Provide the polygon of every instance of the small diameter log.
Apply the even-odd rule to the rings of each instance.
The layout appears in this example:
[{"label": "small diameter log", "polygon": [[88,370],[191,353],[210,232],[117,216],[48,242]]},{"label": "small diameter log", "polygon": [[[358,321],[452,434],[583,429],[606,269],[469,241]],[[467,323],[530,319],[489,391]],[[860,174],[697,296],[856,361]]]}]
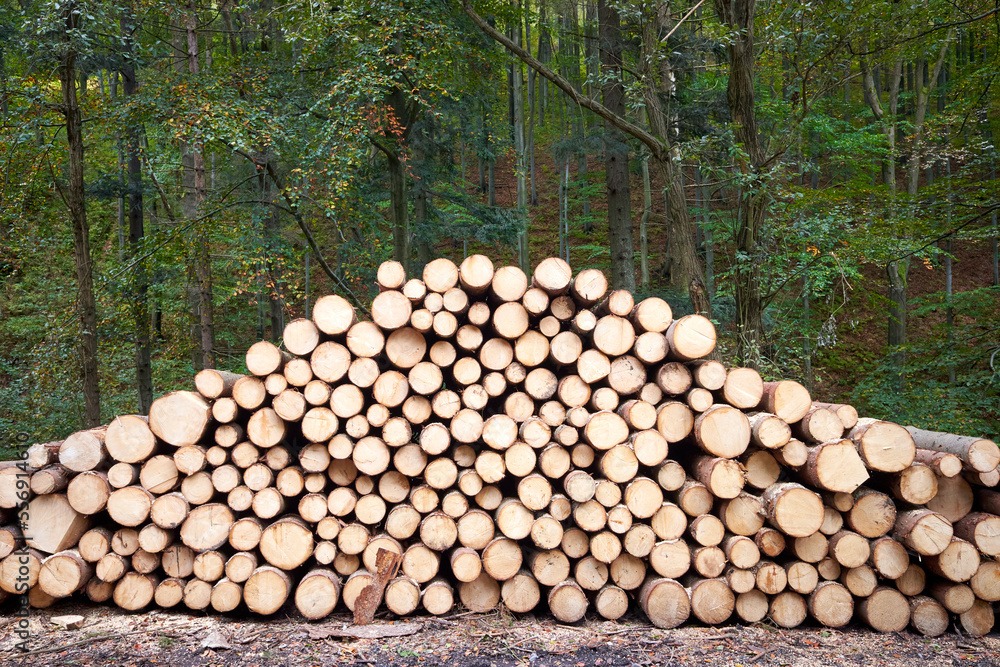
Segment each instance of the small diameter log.
[{"label": "small diameter log", "polygon": [[896,519],[896,507],[890,497],[886,494],[863,487],[854,492],[854,504],[845,516],[846,523],[855,531],[868,538],[874,539],[886,534],[892,529]]},{"label": "small diameter log", "polygon": [[970,580],[980,567],[980,556],[975,546],[969,542],[954,537],[940,554],[928,556],[922,560],[926,569],[931,572],[950,581],[957,582],[965,582]]},{"label": "small diameter log", "polygon": [[231,396],[233,384],[242,376],[238,374],[214,369],[203,369],[196,374],[194,380],[196,390],[207,399],[214,400],[223,397],[227,397]]},{"label": "small diameter log", "polygon": [[834,440],[840,439],[844,432],[843,424],[838,416],[829,409],[817,407],[812,407],[803,417],[800,421],[795,423],[794,432],[799,439],[812,443],[823,443]]},{"label": "small diameter log", "polygon": [[838,582],[832,581],[823,581],[818,583],[814,591],[808,597],[808,613],[824,626],[838,628],[847,625],[853,617],[854,609],[854,600],[849,590]]},{"label": "small diameter log", "polygon": [[[148,418],[142,416],[126,415],[117,417],[109,425],[104,437],[104,445],[109,455],[116,461],[127,463],[137,463],[145,460],[155,452],[157,447],[157,440],[149,426]],[[221,375],[223,372],[211,371]],[[234,383],[238,376],[233,376]],[[233,375],[226,372],[226,376]]]},{"label": "small diameter log", "polygon": [[735,606],[737,615],[744,621],[748,623],[755,623],[763,620],[767,615],[769,608],[769,601],[767,595],[755,589],[739,594],[737,597]]},{"label": "small diameter log", "polygon": [[939,554],[950,544],[953,536],[953,525],[942,515],[927,509],[917,509],[898,513],[894,525],[893,538],[922,555],[929,556]]},{"label": "small diameter log", "polygon": [[909,599],[910,615],[910,623],[912,627],[923,635],[929,637],[938,637],[946,632],[950,623],[949,613],[943,606],[931,597],[921,595]]},{"label": "small diameter log", "polygon": [[742,490],[745,482],[743,472],[737,462],[727,458],[699,456],[693,459],[691,466],[695,478],[707,487],[710,492],[717,498],[730,499],[737,497]]},{"label": "small diameter log", "polygon": [[733,368],[728,371],[723,387],[716,392],[716,396],[723,402],[743,410],[754,408],[760,403],[763,395],[763,382],[759,374],[756,370],[748,368]]},{"label": "small diameter log", "polygon": [[25,455],[25,461],[29,468],[40,469],[50,465],[58,463],[58,459],[59,451],[62,441],[44,443],[37,443],[30,446]]},{"label": "small diameter log", "polygon": [[812,564],[800,561],[786,563],[784,566],[787,574],[788,588],[802,595],[808,595],[814,591],[819,581],[819,577],[818,570]]},{"label": "small diameter log", "polygon": [[575,581],[567,580],[555,585],[549,592],[547,599],[549,610],[558,620],[564,623],[574,623],[583,618],[589,605],[589,601],[584,591]]},{"label": "small diameter log", "polygon": [[[57,463],[36,471],[30,475],[29,487],[34,495],[45,495],[59,492],[66,488],[72,479],[73,471]],[[9,497],[5,499],[4,505],[9,505],[13,508],[17,506],[17,480],[27,478],[28,472],[20,471],[16,468],[8,468],[12,477],[12,486]]]},{"label": "small diameter log", "polygon": [[851,531],[842,530],[830,537],[828,546],[829,554],[842,566],[848,568],[859,567],[867,562],[871,553],[871,548],[867,540],[862,536]]},{"label": "small diameter log", "polygon": [[501,592],[499,583],[485,571],[477,579],[471,582],[462,582],[459,587],[459,596],[464,606],[470,611],[481,613],[489,611],[496,607],[500,600]]},{"label": "small diameter log", "polygon": [[799,474],[813,486],[829,491],[851,493],[867,480],[869,475],[864,463],[849,440],[833,440],[810,448],[806,463],[798,470]]},{"label": "small diameter log", "polygon": [[710,320],[700,315],[695,314],[685,316],[672,322],[665,333],[669,345],[671,358],[682,361],[693,361],[706,356],[715,349],[716,339],[716,331]]},{"label": "small diameter log", "polygon": [[67,597],[84,588],[94,572],[93,565],[82,558],[79,552],[75,550],[66,550],[48,557],[42,563],[38,576],[38,584],[44,592],[55,598]]},{"label": "small diameter log", "polygon": [[672,579],[649,577],[640,589],[638,596],[639,605],[652,623],[657,627],[663,629],[669,629],[677,627],[685,622],[691,614],[691,608],[690,599],[686,590],[677,582]]},{"label": "small diameter log", "polygon": [[201,441],[211,418],[211,408],[209,403],[197,393],[188,391],[174,391],[154,400],[150,408],[149,428],[157,437],[169,444],[178,447],[196,444]]},{"label": "small diameter log", "polygon": [[83,472],[101,467],[106,463],[108,456],[104,443],[105,437],[105,427],[77,432],[69,436],[62,442],[59,452],[59,463],[73,472]]},{"label": "small diameter log", "polygon": [[783,447],[791,438],[791,429],[785,421],[776,415],[764,412],[756,412],[748,415],[751,429],[751,440],[755,445],[767,449],[777,449]]},{"label": "small diameter log", "polygon": [[790,424],[800,421],[812,407],[811,397],[807,389],[795,381],[786,380],[775,382],[765,382],[762,399],[759,408],[764,411],[774,414]]},{"label": "small diameter log", "polygon": [[754,450],[744,454],[740,460],[745,471],[746,483],[757,489],[765,489],[778,481],[781,473],[781,468],[777,461],[771,453],[765,450]]},{"label": "small diameter log", "polygon": [[292,584],[291,580],[286,573],[274,567],[265,565],[256,569],[244,585],[243,591],[244,601],[250,610],[263,615],[271,615],[281,608],[291,592]]},{"label": "small diameter log", "polygon": [[938,479],[932,467],[919,463],[915,463],[899,472],[891,475],[889,479],[889,489],[894,497],[914,505],[922,505],[934,498],[938,490]]},{"label": "small diameter log", "polygon": [[761,512],[762,508],[762,502],[760,498],[744,492],[734,499],[720,503],[718,515],[728,531],[736,535],[749,536],[754,536],[761,530],[764,523],[764,518]]},{"label": "small diameter log", "polygon": [[1000,555],[1000,517],[983,512],[974,512],[967,515],[954,524],[954,535],[975,545],[977,549],[985,555],[995,557]]},{"label": "small diameter log", "polygon": [[899,632],[906,628],[910,621],[910,606],[905,597],[895,589],[883,586],[877,588],[866,598],[859,601],[857,608],[858,617],[875,630],[882,632]]},{"label": "small diameter log", "polygon": [[914,461],[929,466],[934,470],[936,474],[942,477],[953,477],[960,474],[963,469],[963,463],[961,459],[954,454],[922,449],[916,449]]},{"label": "small diameter log", "polygon": [[926,503],[927,508],[941,514],[950,521],[954,523],[960,520],[972,510],[975,498],[971,485],[962,477],[957,476],[950,478],[941,478],[938,483],[938,492],[931,500]]},{"label": "small diameter log", "polygon": [[833,404],[814,401],[812,406],[828,409],[836,413],[841,420],[845,431],[849,431],[854,428],[858,421],[858,414],[856,409],[852,406],[848,404]]},{"label": "small diameter log", "polygon": [[733,613],[735,606],[735,595],[724,579],[712,579],[694,578],[688,582],[688,592],[690,599],[691,609],[694,616],[704,623],[712,625],[724,623]]},{"label": "small diameter log", "polygon": [[774,527],[792,537],[806,537],[818,531],[823,522],[824,512],[821,498],[815,493],[800,485],[792,483],[779,483],[765,490],[761,497],[764,514]]},{"label": "small diameter log", "polygon": [[805,598],[799,594],[791,591],[785,591],[772,598],[769,609],[769,615],[776,625],[780,627],[789,628],[797,627],[805,620],[807,613],[807,606]]},{"label": "small diameter log", "polygon": [[939,432],[923,430],[911,426],[905,428],[912,437],[917,448],[953,454],[959,457],[970,470],[981,472],[989,472],[997,468],[1000,463],[1000,450],[995,443],[989,440],[968,436],[962,436]]},{"label": "small diameter log", "polygon": [[871,552],[868,563],[874,568],[879,575],[887,579],[895,580],[905,575],[909,566],[909,556],[904,546],[888,535],[872,541],[870,545]]},{"label": "small diameter log", "polygon": [[113,600],[116,605],[128,611],[138,611],[149,605],[153,600],[155,590],[159,582],[157,577],[151,574],[141,574],[137,572],[128,572],[119,580],[114,589]]}]

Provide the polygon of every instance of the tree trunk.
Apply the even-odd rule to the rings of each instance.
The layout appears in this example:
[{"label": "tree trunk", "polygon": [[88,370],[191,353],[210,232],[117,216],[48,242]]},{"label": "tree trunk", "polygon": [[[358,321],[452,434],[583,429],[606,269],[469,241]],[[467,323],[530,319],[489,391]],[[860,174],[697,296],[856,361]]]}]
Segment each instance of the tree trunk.
[{"label": "tree trunk", "polygon": [[[628,149],[623,133],[605,121],[605,150],[609,237],[611,260],[611,284],[614,289],[635,290],[635,275],[628,165]],[[604,81],[601,87],[602,97],[605,107],[620,116],[625,116],[624,88],[621,76],[622,61],[619,14],[617,7],[609,6],[605,0],[598,0],[600,59]]]},{"label": "tree trunk", "polygon": [[652,212],[652,201],[649,168],[649,156],[645,155],[642,160],[643,193],[644,201],[644,206],[640,224],[640,275],[641,285],[644,289],[649,287],[648,236],[648,225]]},{"label": "tree trunk", "polygon": [[72,45],[72,34],[79,29],[80,13],[75,1],[66,5],[64,16],[65,31],[64,36],[66,50],[62,55],[62,61],[59,69],[62,95],[62,112],[65,119],[69,158],[68,171],[69,179],[65,197],[72,223],[74,243],[74,261],[77,277],[77,305],[81,326],[79,347],[81,376],[85,403],[84,423],[89,429],[101,424],[100,397],[97,350],[97,318],[95,297],[93,291],[89,229],[86,213],[84,175],[84,150],[81,114],[77,96],[76,53]]},{"label": "tree trunk", "polygon": [[[214,309],[209,237],[201,222],[194,224],[192,239],[191,305],[195,316],[192,330],[196,351],[192,358],[196,369],[214,367]],[[197,219],[205,193],[205,172],[201,141],[196,137],[193,142],[182,147],[184,170],[184,193],[182,202],[185,216],[190,222]],[[186,53],[188,73],[193,76],[199,75],[197,19],[196,8],[191,4],[186,19]]]},{"label": "tree trunk", "polygon": [[[135,292],[131,299],[134,332],[135,364],[139,412],[147,415],[153,399],[151,364],[150,317],[148,302],[148,288],[149,280],[145,261],[140,255],[140,245],[144,236],[142,177],[140,150],[141,128],[137,126],[128,127],[125,139],[125,151],[127,155],[128,189],[129,255],[134,263],[134,276]],[[124,59],[121,71],[125,99],[135,96],[137,89],[137,80],[134,60],[134,43],[132,35],[136,28],[131,13],[127,12],[121,19],[120,24],[124,39]]]},{"label": "tree trunk", "polygon": [[[518,215],[524,223],[524,228],[518,235],[518,264],[525,273],[530,273],[530,267],[528,247],[528,229],[527,206],[528,202],[527,181],[527,163],[526,156],[522,65],[519,60],[515,65],[511,64],[511,108],[516,164],[517,202]],[[513,31],[514,43],[520,47],[522,36],[522,27],[519,20]]]},{"label": "tree trunk", "polygon": [[[732,122],[736,124],[735,140],[741,144],[745,155],[737,159],[743,177],[755,180],[764,165],[764,153],[757,129],[753,78],[755,62],[754,20],[757,0],[715,0],[716,11],[721,21],[734,32],[728,47],[730,66],[727,96]],[[737,310],[737,358],[743,365],[754,368],[759,367],[763,330],[763,312],[764,304],[761,292],[761,261],[758,244],[766,214],[767,193],[761,187],[753,187],[740,199],[735,233],[737,260],[735,286]]]}]

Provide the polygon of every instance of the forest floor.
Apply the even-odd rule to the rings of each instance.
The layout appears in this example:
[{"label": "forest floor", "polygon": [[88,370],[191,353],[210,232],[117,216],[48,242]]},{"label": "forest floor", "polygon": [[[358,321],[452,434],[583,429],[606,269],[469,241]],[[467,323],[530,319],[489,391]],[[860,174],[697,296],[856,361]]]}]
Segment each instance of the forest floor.
[{"label": "forest floor", "polygon": [[[0,619],[0,665],[111,665],[118,667],[165,665],[187,666],[274,665],[369,665],[489,667],[516,666],[602,667],[664,665],[845,667],[849,666],[958,665],[993,667],[1000,664],[1000,634],[995,632],[983,638],[964,637],[953,631],[932,640],[909,632],[881,634],[853,625],[840,631],[810,626],[787,630],[764,624],[711,627],[686,626],[675,630],[658,630],[631,613],[616,623],[589,618],[575,625],[563,625],[548,616],[515,616],[502,611],[486,614],[461,613],[441,619],[421,617],[392,621],[377,617],[367,638],[342,637],[353,629],[346,613],[332,616],[319,623],[306,623],[294,611],[268,619],[161,611],[129,613],[113,607],[90,604],[63,604],[49,610],[33,610],[27,622],[27,653],[18,648],[18,618]],[[64,630],[52,623],[51,617],[75,613],[86,618],[80,630]]]}]

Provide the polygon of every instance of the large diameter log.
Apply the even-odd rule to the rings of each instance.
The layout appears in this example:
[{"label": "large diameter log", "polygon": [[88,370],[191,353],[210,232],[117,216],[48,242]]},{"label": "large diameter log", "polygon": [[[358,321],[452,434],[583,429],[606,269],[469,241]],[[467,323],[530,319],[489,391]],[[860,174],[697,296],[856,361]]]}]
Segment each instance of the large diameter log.
[{"label": "large diameter log", "polygon": [[797,422],[811,409],[812,405],[811,397],[808,390],[797,382],[789,380],[764,383],[763,395],[759,406],[761,410],[777,415],[790,424]]},{"label": "large diameter log", "polygon": [[811,616],[824,626],[838,628],[847,625],[853,616],[854,608],[854,600],[850,593],[843,585],[833,581],[823,581],[818,584],[808,598],[808,610]]},{"label": "large diameter log", "polygon": [[157,442],[148,422],[148,418],[134,415],[118,416],[110,423],[104,437],[104,445],[110,456],[117,461],[127,463],[138,463],[144,461],[156,451]]},{"label": "large diameter log", "polygon": [[847,436],[854,442],[862,459],[870,469],[886,472],[900,472],[913,463],[916,449],[913,438],[907,430],[894,423],[867,418],[860,420]]},{"label": "large diameter log", "polygon": [[989,440],[968,436],[962,436],[945,433],[924,430],[909,426],[905,428],[912,437],[917,448],[953,454],[959,457],[969,469],[980,472],[989,472],[997,468],[1000,463],[1000,450],[995,443]]},{"label": "large diameter log", "polygon": [[810,448],[807,461],[797,472],[812,485],[824,490],[836,492],[852,493],[868,479],[869,475],[865,466],[851,442],[847,440],[833,440]]},{"label": "large diameter log", "polygon": [[22,523],[26,545],[47,554],[54,554],[76,546],[80,538],[90,527],[90,518],[76,511],[70,504],[66,496],[60,493],[35,497],[26,507],[27,520]]},{"label": "large diameter log", "polygon": [[792,537],[805,537],[817,532],[823,523],[824,515],[823,503],[819,495],[798,484],[792,483],[779,483],[768,488],[761,496],[764,514],[775,528]]},{"label": "large diameter log", "polygon": [[922,555],[929,556],[939,554],[950,544],[953,536],[953,525],[942,515],[927,509],[916,509],[898,513],[895,518],[893,537],[898,541]]},{"label": "large diameter log", "polygon": [[866,598],[859,601],[857,609],[858,617],[875,630],[882,632],[899,632],[906,628],[910,620],[910,607],[905,597],[897,590],[885,586],[877,588]]},{"label": "large diameter log", "polygon": [[207,427],[211,419],[211,406],[204,398],[195,392],[185,391],[175,391],[158,398],[151,404],[149,416],[149,428],[159,438],[165,442],[176,447],[198,444],[203,439]]},{"label": "large diameter log", "polygon": [[751,438],[750,422],[742,411],[727,405],[717,404],[694,419],[693,432],[696,443],[706,452],[715,456],[725,458],[736,458],[746,450]]}]

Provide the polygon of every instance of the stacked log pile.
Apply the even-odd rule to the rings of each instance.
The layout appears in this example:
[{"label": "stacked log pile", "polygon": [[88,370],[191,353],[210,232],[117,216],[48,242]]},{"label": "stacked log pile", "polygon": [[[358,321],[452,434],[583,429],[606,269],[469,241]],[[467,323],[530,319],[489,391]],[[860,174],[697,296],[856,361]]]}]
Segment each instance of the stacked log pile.
[{"label": "stacked log pile", "polygon": [[134,611],[152,605],[273,614],[291,600],[306,619],[323,618],[340,605],[352,610],[368,597],[397,614],[446,614],[457,604],[481,613],[502,604],[516,613],[546,607],[560,622],[576,622],[589,610],[616,620],[634,603],[657,627],[672,628],[690,619],[709,624],[769,620],[785,628],[808,621],[839,628],[856,619],[880,631],[914,630],[938,636],[956,619],[964,632],[980,635],[991,630],[1000,590],[1000,532],[1000,450],[989,440],[925,431],[859,416],[851,406],[818,403],[795,381],[764,382],[756,371],[710,360],[716,341],[712,322],[697,314],[674,319],[666,301],[610,290],[599,270],[573,271],[562,259],[545,259],[531,277],[476,254],[457,266],[446,258],[431,261],[417,280],[392,261],[381,265],[370,320],[360,320],[349,302],[333,294],[317,301],[312,317],[287,324],[282,347],[259,341],[246,353],[247,376],[207,369],[194,378],[195,391],[176,391],[155,400],[148,416],[119,416],[106,426],[30,447],[26,459],[0,468],[0,502],[7,525],[0,529],[0,588],[5,596],[24,593],[37,608],[78,593]]}]

